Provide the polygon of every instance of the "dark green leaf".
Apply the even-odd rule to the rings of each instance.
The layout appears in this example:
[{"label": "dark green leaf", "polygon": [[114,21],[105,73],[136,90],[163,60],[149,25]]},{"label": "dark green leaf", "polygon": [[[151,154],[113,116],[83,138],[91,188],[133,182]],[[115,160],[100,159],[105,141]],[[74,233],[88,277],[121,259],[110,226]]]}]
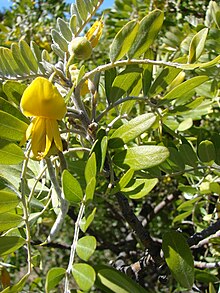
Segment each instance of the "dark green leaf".
[{"label": "dark green leaf", "polygon": [[[151,85],[152,79],[153,69],[153,65],[151,64],[147,64],[143,65],[142,82],[143,92],[144,96],[147,96],[148,93]],[[148,49],[144,56],[144,58],[152,60],[154,60],[154,55],[152,50],[150,49]]]},{"label": "dark green leaf", "polygon": [[215,148],[212,142],[208,140],[201,141],[198,147],[198,155],[201,161],[207,163],[215,160],[215,156],[216,156],[215,152]]},{"label": "dark green leaf", "polygon": [[113,102],[117,101],[120,98],[136,85],[137,81],[139,80],[141,75],[142,69],[137,66],[132,66],[127,66],[127,68],[118,75],[114,80],[112,84],[111,94],[110,101]]},{"label": "dark green leaf", "polygon": [[163,250],[165,259],[174,277],[181,286],[188,289],[192,287],[194,282],[194,263],[192,254],[190,249],[187,243],[185,238],[178,232],[174,231],[170,231],[165,234],[163,238],[162,248]]},{"label": "dark green leaf", "polygon": [[0,255],[2,256],[7,255],[14,252],[15,251],[21,247],[25,244],[25,239],[22,238],[17,236],[1,236],[0,239]]},{"label": "dark green leaf", "polygon": [[106,96],[109,102],[111,101],[112,94],[111,96],[111,94],[112,84],[117,74],[116,68],[115,67],[105,71],[105,88]]},{"label": "dark green leaf", "polygon": [[218,133],[214,133],[211,139],[212,143],[213,142],[215,149],[215,160],[216,164],[220,165],[220,135]]},{"label": "dark green leaf", "polygon": [[184,144],[186,143],[182,144],[181,144],[179,149],[181,157],[185,164],[190,166],[195,167],[197,164],[198,159],[196,154],[194,150],[193,149],[190,144]]}]

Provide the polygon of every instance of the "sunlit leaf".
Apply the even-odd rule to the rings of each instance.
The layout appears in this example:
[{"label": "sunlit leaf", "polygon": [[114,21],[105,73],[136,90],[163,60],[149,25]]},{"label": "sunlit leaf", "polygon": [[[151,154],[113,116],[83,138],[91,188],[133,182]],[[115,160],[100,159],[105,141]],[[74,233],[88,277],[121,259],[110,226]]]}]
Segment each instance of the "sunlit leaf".
[{"label": "sunlit leaf", "polygon": [[125,274],[118,271],[118,270],[105,266],[100,266],[102,267],[97,267],[97,275],[96,286],[102,290],[102,292],[121,293],[145,293],[149,292],[144,289],[144,288],[140,286]]},{"label": "sunlit leaf", "polygon": [[0,141],[0,164],[3,165],[13,165],[21,163],[25,158],[24,154],[21,148],[17,145],[6,140],[2,139]]},{"label": "sunlit leaf", "polygon": [[114,62],[121,59],[128,51],[130,48],[133,42],[138,30],[139,24],[136,20],[133,20],[129,22],[124,26],[122,28],[116,35],[110,47],[110,58],[111,62]]},{"label": "sunlit leaf", "polygon": [[110,101],[113,102],[119,99],[120,98],[131,89],[135,86],[141,75],[142,69],[137,66],[129,65],[131,66],[127,66],[127,68],[118,74],[115,78],[112,84],[111,94]]},{"label": "sunlit leaf", "polygon": [[62,186],[65,197],[70,203],[78,203],[82,201],[83,196],[83,192],[81,187],[77,179],[71,175],[71,174],[68,170],[64,170],[63,174],[62,175]]},{"label": "sunlit leaf", "polygon": [[88,228],[94,219],[96,211],[96,208],[94,208],[92,212],[86,217],[83,217],[83,218],[80,223],[80,227],[83,232],[85,233]]},{"label": "sunlit leaf", "polygon": [[6,213],[0,214],[0,232],[5,231],[18,226],[23,220],[23,218],[21,216],[14,213],[8,212],[4,212]]},{"label": "sunlit leaf", "polygon": [[72,40],[73,36],[71,31],[68,25],[63,19],[59,18],[58,17],[57,21],[60,31],[62,35],[66,40],[70,42]]},{"label": "sunlit leaf", "polygon": [[155,115],[151,113],[147,113],[138,116],[125,123],[116,130],[115,130],[111,136],[109,141],[109,145],[111,148],[120,147],[121,144],[120,141],[124,142],[122,143],[127,143],[141,134],[147,130],[152,126],[156,119]]},{"label": "sunlit leaf", "polygon": [[169,156],[169,152],[167,148],[162,146],[157,146],[147,145],[145,146],[139,146],[130,148],[119,152],[115,154],[113,158],[113,162],[120,167],[131,168],[135,170],[139,170],[153,167],[158,165],[164,161]]},{"label": "sunlit leaf", "polygon": [[88,261],[91,256],[94,252],[96,248],[96,238],[93,236],[84,236],[78,240],[76,250],[77,254],[82,260],[87,261]]},{"label": "sunlit leaf", "polygon": [[157,9],[156,9],[143,18],[140,23],[139,28],[134,41],[128,53],[128,55],[129,59],[138,57],[142,54],[145,53],[153,42],[157,35],[163,23],[163,19],[164,17],[163,12]]},{"label": "sunlit leaf", "polygon": [[49,270],[47,274],[46,279],[45,287],[46,293],[48,293],[52,290],[56,288],[56,287],[63,278],[64,278],[66,270],[63,268],[58,267],[54,267]]},{"label": "sunlit leaf", "polygon": [[147,195],[155,186],[158,182],[158,180],[157,178],[154,178],[150,179],[136,179],[132,185],[128,187],[123,188],[121,191],[128,197],[132,199],[139,199]]},{"label": "sunlit leaf", "polygon": [[207,36],[208,32],[208,28],[203,28],[193,37],[191,43],[190,42],[189,55],[188,62],[191,63],[195,62],[199,58],[202,53],[204,49],[205,43]]},{"label": "sunlit leaf", "polygon": [[18,204],[19,203],[19,199],[17,195],[13,192],[5,190],[0,190],[0,213],[8,212],[9,211],[15,208]]},{"label": "sunlit leaf", "polygon": [[81,290],[86,291],[87,291],[92,287],[94,283],[96,278],[96,274],[93,268],[89,265],[85,263],[76,263],[73,265],[72,272],[72,273],[77,284],[80,288]]},{"label": "sunlit leaf", "polygon": [[89,158],[86,164],[85,171],[85,175],[86,183],[88,184],[91,180],[92,178],[96,178],[96,173],[97,169],[96,164],[96,156],[94,152],[93,152]]},{"label": "sunlit leaf", "polygon": [[26,130],[28,126],[27,124],[15,117],[5,112],[1,111],[0,112],[0,137],[6,139],[18,141],[22,140],[25,134]]},{"label": "sunlit leaf", "polygon": [[21,54],[26,63],[32,72],[37,73],[38,69],[38,64],[36,59],[28,44],[23,40],[22,39],[19,43],[19,46]]},{"label": "sunlit leaf", "polygon": [[174,88],[167,94],[162,98],[161,103],[165,102],[163,101],[166,100],[170,100],[177,99],[191,91],[197,87],[201,84],[208,80],[210,78],[207,76],[196,76],[182,83]]}]

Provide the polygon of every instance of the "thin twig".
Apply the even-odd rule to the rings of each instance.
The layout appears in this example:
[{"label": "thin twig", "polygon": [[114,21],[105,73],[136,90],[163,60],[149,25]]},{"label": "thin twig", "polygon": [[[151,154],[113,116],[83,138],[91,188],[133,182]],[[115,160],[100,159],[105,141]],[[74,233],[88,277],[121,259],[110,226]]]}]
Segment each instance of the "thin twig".
[{"label": "thin twig", "polygon": [[24,216],[24,218],[26,229],[26,240],[27,252],[27,256],[28,270],[27,275],[30,275],[31,271],[31,246],[30,241],[31,243],[31,237],[29,221],[29,207],[27,199],[25,195],[26,191],[26,175],[28,163],[29,158],[30,148],[29,149],[27,152],[27,158],[24,160],[22,168],[21,177],[21,198]]},{"label": "thin twig", "polygon": [[58,215],[47,239],[46,242],[50,242],[56,237],[62,226],[66,215],[68,211],[68,203],[65,199],[61,189],[57,180],[51,160],[48,158],[46,158],[47,168],[48,166],[48,172],[52,183],[58,197],[60,204],[60,211]]},{"label": "thin twig", "polygon": [[76,249],[77,244],[79,236],[80,226],[81,221],[83,217],[85,208],[84,199],[85,201],[85,195],[84,197],[80,206],[80,207],[76,222],[75,223],[75,228],[73,242],[72,241],[70,256],[68,266],[66,271],[65,284],[65,288],[64,293],[69,293],[71,292],[69,286],[69,280],[72,270]]}]

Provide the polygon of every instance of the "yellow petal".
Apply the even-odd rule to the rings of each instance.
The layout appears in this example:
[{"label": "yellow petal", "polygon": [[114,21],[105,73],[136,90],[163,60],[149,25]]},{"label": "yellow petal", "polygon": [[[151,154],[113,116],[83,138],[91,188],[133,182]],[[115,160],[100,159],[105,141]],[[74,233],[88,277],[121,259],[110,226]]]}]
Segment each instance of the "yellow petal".
[{"label": "yellow petal", "polygon": [[[51,140],[51,142],[54,142],[56,147],[61,151],[63,151],[62,141],[60,135],[58,124],[56,120],[48,119],[46,122],[46,128],[48,144]],[[46,148],[45,153],[48,153],[49,150],[47,146],[47,141],[46,144]]]},{"label": "yellow petal", "polygon": [[44,118],[39,117],[34,120],[34,124],[32,130],[32,135],[31,148],[34,155],[37,159],[41,159],[43,156],[45,152],[46,142],[46,119]]},{"label": "yellow petal", "polygon": [[51,125],[51,121],[55,121],[57,124],[57,121],[55,120],[46,119],[46,144],[44,152],[43,157],[46,156],[49,151],[52,144],[53,138],[53,130]]},{"label": "yellow petal", "polygon": [[23,138],[20,143],[20,146],[24,145],[25,143],[30,137],[32,133],[33,125],[34,127],[34,122],[36,118],[29,124],[29,125]]},{"label": "yellow petal", "polygon": [[102,21],[101,20],[99,21],[95,21],[91,28],[89,30],[86,35],[87,40],[89,40],[91,44],[91,45],[93,48],[97,45],[102,33],[103,26],[104,26]]},{"label": "yellow petal", "polygon": [[50,119],[61,120],[64,116],[66,112],[66,106],[63,98],[57,89],[50,81],[45,78],[41,77],[37,77],[25,90],[22,97],[20,105],[23,113],[27,116],[31,116],[48,118]]}]

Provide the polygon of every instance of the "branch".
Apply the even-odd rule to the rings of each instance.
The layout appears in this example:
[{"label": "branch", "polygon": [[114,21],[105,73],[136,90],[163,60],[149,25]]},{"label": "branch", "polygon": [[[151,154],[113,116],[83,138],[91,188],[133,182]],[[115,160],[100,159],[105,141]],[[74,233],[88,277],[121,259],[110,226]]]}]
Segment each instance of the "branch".
[{"label": "branch", "polygon": [[134,231],[141,242],[144,245],[145,249],[149,251],[149,253],[152,257],[152,258],[157,265],[161,265],[163,263],[163,259],[160,256],[160,251],[161,247],[153,240],[148,232],[143,226],[134,213],[130,206],[127,198],[122,194],[118,192],[116,195],[118,202],[122,212],[123,216],[130,226]]},{"label": "branch", "polygon": [[210,226],[202,231],[198,233],[196,233],[190,237],[187,241],[189,246],[191,247],[198,244],[200,241],[208,237],[213,234],[215,234],[219,229],[220,231],[220,219],[218,219],[215,223]]}]

